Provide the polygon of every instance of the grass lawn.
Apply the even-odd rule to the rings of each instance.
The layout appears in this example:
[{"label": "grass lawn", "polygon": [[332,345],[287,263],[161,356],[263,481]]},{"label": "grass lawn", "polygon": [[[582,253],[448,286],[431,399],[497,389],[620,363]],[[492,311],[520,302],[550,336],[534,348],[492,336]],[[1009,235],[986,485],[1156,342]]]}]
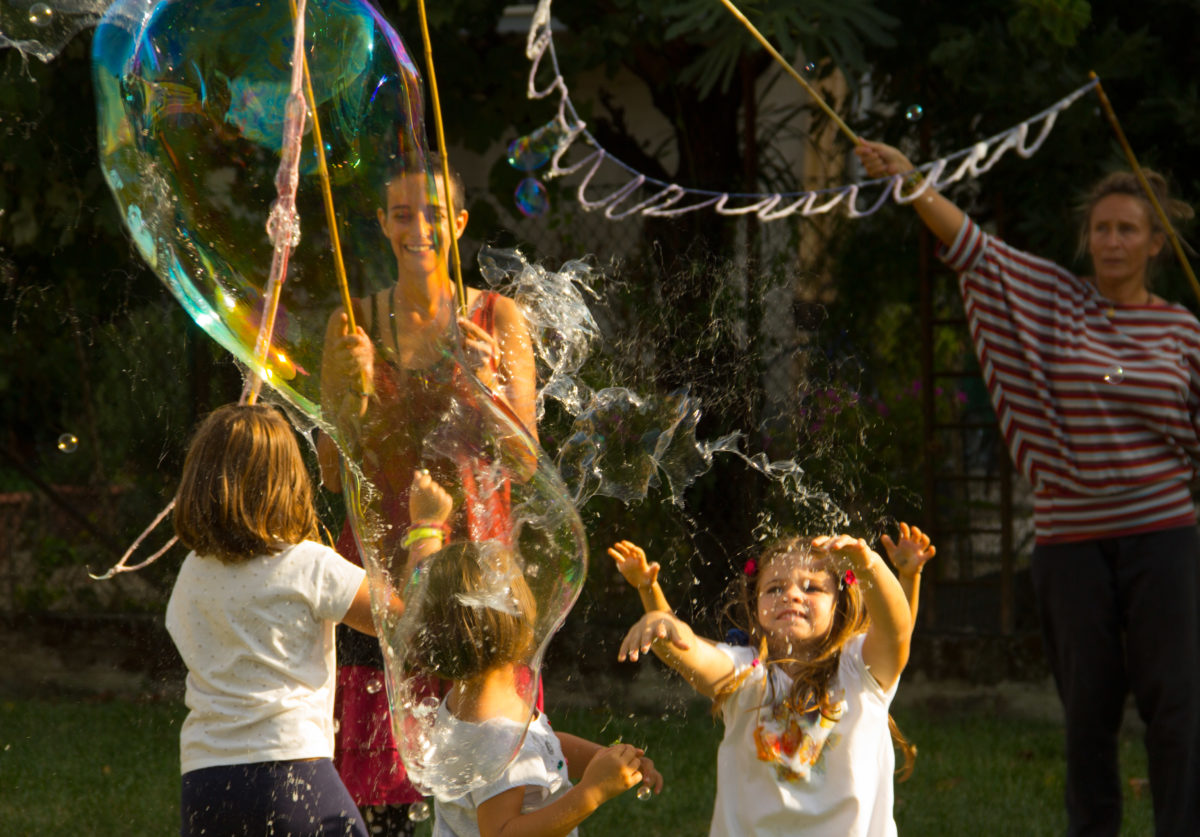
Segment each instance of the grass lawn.
[{"label": "grass lawn", "polygon": [[[185,708],[174,702],[27,700],[0,700],[0,832],[9,835],[125,837],[129,835],[172,835],[178,833],[177,733]],[[897,786],[896,818],[901,835],[1054,835],[1063,833],[1061,732],[1056,724],[998,717],[993,714],[936,714],[910,710],[896,714],[899,724],[920,751],[913,779]],[[606,743],[618,738],[645,747],[667,779],[663,795],[641,803],[631,792],[606,805],[581,828],[585,834],[684,837],[707,834],[714,784],[715,754],[722,730],[697,703],[659,715],[618,715],[606,710],[550,711],[556,728]],[[1141,742],[1126,736],[1120,745],[1127,807],[1124,835],[1152,834],[1152,812],[1148,793],[1136,797],[1127,779],[1146,775]]]}]

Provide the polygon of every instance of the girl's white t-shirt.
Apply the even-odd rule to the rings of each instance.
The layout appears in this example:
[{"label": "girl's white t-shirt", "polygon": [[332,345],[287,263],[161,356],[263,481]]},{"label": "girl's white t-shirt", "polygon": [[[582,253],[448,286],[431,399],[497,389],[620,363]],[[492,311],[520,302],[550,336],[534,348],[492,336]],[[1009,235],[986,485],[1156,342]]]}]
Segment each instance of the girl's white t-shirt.
[{"label": "girl's white t-shirt", "polygon": [[792,680],[776,666],[763,667],[752,648],[722,644],[716,646],[731,658],[739,672],[753,666],[751,674],[723,706],[725,733],[718,751],[717,795],[709,837],[759,837],[803,834],[807,837],[890,837],[897,833],[893,815],[893,779],[895,756],[888,728],[888,712],[897,684],[884,691],[867,669],[862,657],[863,634],[850,639],[842,649],[834,692],[841,714],[836,720],[820,717],[819,713],[798,717],[761,704],[770,691],[764,670],[769,667],[777,702],[786,695]]},{"label": "girl's white t-shirt", "polygon": [[188,669],[185,698],[189,711],[180,733],[182,772],[223,765],[314,758],[333,758],[333,704],[336,679],[334,625],[345,616],[366,572],[321,544],[307,541],[235,565],[191,552],[184,560],[167,606],[166,626]]},{"label": "girl's white t-shirt", "polygon": [[[443,701],[438,723],[447,725],[447,743],[461,751],[469,764],[472,753],[485,763],[493,762],[498,754],[508,755],[521,732],[525,732],[519,751],[497,779],[460,797],[450,798],[436,797],[433,837],[477,837],[480,833],[477,816],[479,805],[515,787],[524,787],[521,814],[541,809],[565,794],[572,786],[568,774],[568,767],[558,739],[544,714],[538,711],[525,730],[522,725],[508,719],[495,719],[481,723],[464,722],[453,717]],[[566,837],[577,837],[577,830],[572,830]]]}]

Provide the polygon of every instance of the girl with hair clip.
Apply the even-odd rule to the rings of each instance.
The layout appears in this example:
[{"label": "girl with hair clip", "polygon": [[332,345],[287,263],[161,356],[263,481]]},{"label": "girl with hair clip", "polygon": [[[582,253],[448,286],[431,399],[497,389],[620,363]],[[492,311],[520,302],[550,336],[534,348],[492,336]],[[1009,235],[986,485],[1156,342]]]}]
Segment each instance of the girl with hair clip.
[{"label": "girl with hair clip", "polygon": [[[1149,282],[1154,261],[1164,252],[1167,231],[1134,173],[1117,171],[1093,185],[1082,204],[1079,254],[1090,257],[1091,275],[1082,275],[1014,247],[984,230],[955,205],[927,185],[899,149],[865,140],[854,149],[871,177],[905,174],[918,218],[940,242],[939,255],[957,274],[976,355],[1013,462],[1033,488],[1035,541],[1030,568],[1047,656],[1065,714],[1067,774],[1065,796],[1069,835],[1117,835],[1123,818],[1117,736],[1130,690],[1144,723],[1156,832],[1160,835],[1200,835],[1200,538],[1192,487],[1200,457],[1200,323],[1185,307],[1154,294]],[[1169,219],[1190,219],[1193,209],[1170,196],[1163,176],[1145,170],[1148,183]]]},{"label": "girl with hair clip", "polygon": [[180,733],[182,835],[367,835],[361,816],[333,766],[334,627],[339,621],[365,633],[375,633],[365,572],[316,540],[318,527],[309,479],[290,425],[276,409],[262,405],[226,405],[202,421],[189,448],[175,505],[174,526],[179,539],[192,550],[183,562],[166,609],[166,626],[188,670],[185,699],[189,711]]},{"label": "girl with hair clip", "polygon": [[[505,758],[508,746],[519,738],[529,716],[527,661],[533,651],[536,602],[510,550],[498,543],[457,542],[439,549],[437,539],[415,543],[409,557],[421,579],[409,612],[419,626],[411,641],[407,658],[426,674],[453,681],[442,702],[437,721],[439,743],[469,761],[483,762]],[[536,710],[513,761],[497,779],[459,798],[435,798],[434,837],[562,837],[576,834],[576,827],[602,804],[641,783],[660,793],[663,779],[641,749],[620,743],[607,747],[552,729],[544,713]],[[449,495],[426,474],[417,473],[410,492],[413,517],[443,521],[453,505]]]},{"label": "girl with hair clip", "polygon": [[904,778],[911,771],[915,753],[892,723],[888,710],[908,657],[913,617],[904,589],[880,556],[861,539],[839,535],[805,539],[794,537],[770,543],[733,583],[728,614],[749,645],[719,643],[698,637],[686,623],[670,612],[657,584],[657,564],[646,565],[640,549],[625,540],[610,551],[624,575],[636,584],[649,611],[630,629],[621,646],[618,659],[634,661],[651,650],[713,702],[726,727],[718,752],[717,792],[710,833],[714,837],[754,835],[894,835],[892,775],[896,761],[888,731],[905,752]]}]

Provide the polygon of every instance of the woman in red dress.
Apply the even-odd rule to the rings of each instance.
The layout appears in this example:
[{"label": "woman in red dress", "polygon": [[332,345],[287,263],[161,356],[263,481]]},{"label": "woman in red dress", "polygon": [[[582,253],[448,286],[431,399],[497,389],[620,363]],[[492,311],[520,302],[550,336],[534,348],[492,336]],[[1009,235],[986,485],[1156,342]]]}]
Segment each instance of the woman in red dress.
[{"label": "woman in red dress", "polygon": [[[509,539],[509,468],[493,466],[503,455],[503,434],[513,429],[494,417],[504,414],[535,439],[536,374],[532,346],[524,317],[514,301],[493,292],[466,288],[467,316],[456,316],[457,303],[449,272],[450,227],[457,239],[467,226],[461,181],[452,173],[453,224],[449,224],[440,162],[429,160],[438,194],[428,196],[430,179],[423,168],[398,169],[386,182],[386,205],[377,211],[378,222],[396,257],[397,281],[392,287],[352,302],[356,327],[352,333],[343,308],[334,311],[326,331],[322,370],[322,405],[375,491],[358,534],[385,561],[406,555],[405,541],[419,535],[438,537],[409,518],[408,494],[415,470],[429,470],[440,484],[457,488],[457,511],[451,522],[449,539]],[[347,631],[339,633],[339,678],[335,717],[337,724],[335,763],[374,834],[412,834],[408,806],[422,797],[408,780],[391,730],[381,650],[377,640]],[[339,451],[324,434],[317,442],[323,486],[332,491],[343,490]],[[336,547],[341,554],[361,563],[360,549],[348,517]],[[390,569],[394,578],[407,579],[411,568],[397,565]],[[455,357],[460,354],[478,384],[470,381]]]}]

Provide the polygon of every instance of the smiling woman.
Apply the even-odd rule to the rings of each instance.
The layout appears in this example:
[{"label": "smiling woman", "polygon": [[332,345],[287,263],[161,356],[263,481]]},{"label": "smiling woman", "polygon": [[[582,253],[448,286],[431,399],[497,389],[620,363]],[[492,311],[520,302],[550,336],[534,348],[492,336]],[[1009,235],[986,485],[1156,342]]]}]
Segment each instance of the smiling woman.
[{"label": "smiling woman", "polygon": [[[1117,833],[1122,818],[1117,765],[1117,737],[1127,692],[1132,688],[1145,723],[1157,833],[1200,834],[1200,543],[1190,485],[1200,458],[1200,322],[1184,307],[1155,296],[1146,285],[1151,261],[1163,251],[1165,233],[1133,173],[1117,172],[1098,182],[1084,203],[1081,248],[1092,257],[1094,276],[1082,278],[1051,262],[1023,252],[986,233],[947,199],[928,188],[911,204],[942,245],[942,257],[958,274],[974,347],[1013,460],[1034,488],[1036,541],[1031,567],[1048,657],[1066,714],[1068,833]],[[892,146],[865,142],[855,150],[871,176],[911,172],[914,165]],[[1158,202],[1176,218],[1191,217],[1191,208],[1169,199],[1163,177],[1146,172]]]},{"label": "smiling woman", "polygon": [[[536,384],[532,348],[524,317],[512,299],[472,288],[466,289],[466,316],[456,316],[457,301],[449,273],[451,236],[462,236],[469,214],[457,208],[451,225],[440,158],[432,153],[424,160],[401,157],[384,178],[375,219],[395,259],[395,283],[364,298],[352,300],[354,329],[341,307],[328,320],[322,366],[322,404],[349,450],[340,452],[328,435],[318,439],[322,486],[331,491],[343,490],[342,453],[363,464],[363,474],[377,492],[375,524],[355,532],[348,517],[337,544],[338,552],[360,563],[360,541],[381,557],[402,589],[411,575],[413,550],[426,539],[510,542],[509,480],[490,478],[493,471],[470,458],[479,452],[438,449],[448,415],[464,434],[480,422],[461,405],[473,403],[477,393],[452,362],[459,348],[469,373],[535,438],[534,396]],[[382,687],[383,656],[378,643],[350,632],[339,633],[337,765],[344,781],[369,820],[387,834],[412,833],[407,807],[422,796],[409,780],[389,722],[388,694]],[[432,476],[455,493],[455,516],[435,527],[410,516],[409,497],[414,471]],[[450,197],[455,208],[465,204],[462,181],[452,172]],[[438,687],[431,678],[419,687],[432,695]]]}]

